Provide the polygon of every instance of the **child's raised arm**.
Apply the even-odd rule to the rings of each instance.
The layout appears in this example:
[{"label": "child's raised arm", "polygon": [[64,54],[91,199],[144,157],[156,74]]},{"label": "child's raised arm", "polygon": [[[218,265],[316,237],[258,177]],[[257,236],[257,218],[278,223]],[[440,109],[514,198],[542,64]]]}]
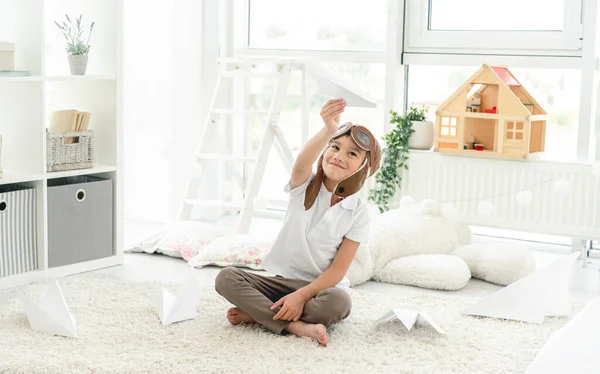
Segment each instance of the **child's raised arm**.
[{"label": "child's raised arm", "polygon": [[312,169],[313,165],[323,150],[330,138],[334,135],[338,128],[340,119],[340,114],[344,111],[346,104],[343,99],[333,99],[326,102],[322,108],[320,114],[325,124],[316,134],[307,141],[298,156],[293,167],[290,182],[291,190],[307,181],[310,177],[312,173]]}]

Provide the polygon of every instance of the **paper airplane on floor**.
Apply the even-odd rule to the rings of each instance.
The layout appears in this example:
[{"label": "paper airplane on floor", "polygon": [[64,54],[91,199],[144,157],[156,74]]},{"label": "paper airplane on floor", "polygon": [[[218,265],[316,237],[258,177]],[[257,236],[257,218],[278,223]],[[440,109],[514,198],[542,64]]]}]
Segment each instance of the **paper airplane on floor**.
[{"label": "paper airplane on floor", "polygon": [[67,305],[61,290],[56,280],[53,280],[47,289],[46,294],[40,303],[36,303],[24,294],[20,295],[29,322],[32,329],[38,331],[54,335],[60,335],[70,337],[77,337],[77,328],[76,323]]},{"label": "paper airplane on floor", "polygon": [[426,313],[420,312],[413,310],[397,309],[393,309],[378,319],[374,324],[377,324],[396,319],[400,321],[404,325],[409,332],[420,319],[427,324],[428,324],[440,334],[445,334],[444,330]]},{"label": "paper airplane on floor", "polygon": [[154,307],[163,325],[167,325],[182,321],[196,318],[198,314],[198,308],[200,299],[199,294],[199,289],[196,275],[189,277],[182,286],[177,297],[162,287],[155,296],[154,303]]},{"label": "paper airplane on floor", "polygon": [[570,321],[554,334],[540,351],[525,373],[526,374],[568,373],[587,374],[593,374],[600,373],[600,362],[597,358],[598,352],[598,342],[600,334],[600,298],[596,298]]},{"label": "paper airplane on floor", "polygon": [[465,310],[465,314],[537,323],[541,324],[547,316],[569,316],[571,312],[571,305],[569,301],[569,284],[572,265],[579,256],[579,252],[562,257],[529,275],[499,290]]}]

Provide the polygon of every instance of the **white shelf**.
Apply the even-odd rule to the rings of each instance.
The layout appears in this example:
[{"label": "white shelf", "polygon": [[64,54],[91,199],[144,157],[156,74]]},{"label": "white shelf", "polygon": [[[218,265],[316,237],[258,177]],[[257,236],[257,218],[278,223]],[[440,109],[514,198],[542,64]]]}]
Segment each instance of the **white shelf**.
[{"label": "white shelf", "polygon": [[29,271],[31,272],[22,273],[5,277],[0,277],[0,290],[1,290],[13,287],[19,287],[36,281],[41,280],[46,278],[45,272],[41,270]]},{"label": "white shelf", "polygon": [[117,166],[103,165],[95,165],[94,167],[90,168],[72,170],[55,172],[48,172],[41,174],[15,172],[10,170],[4,170],[2,178],[0,178],[0,185],[18,183],[23,183],[27,182],[51,179],[83,175],[87,175],[112,172],[117,170]]},{"label": "white shelf", "polygon": [[47,76],[43,79],[50,82],[70,82],[93,81],[110,81],[115,80],[115,76],[101,75],[87,75],[79,76],[67,75],[63,76],[58,75],[54,76]]},{"label": "white shelf", "polygon": [[56,75],[52,76],[33,76],[11,77],[6,77],[0,76],[0,82],[40,82],[44,81],[53,82],[71,82],[94,81],[113,81],[116,79],[114,76],[106,75],[85,75],[81,76],[67,75]]},{"label": "white shelf", "polygon": [[95,270],[97,269],[115,266],[123,264],[123,253],[119,253],[110,257],[78,263],[74,264],[50,268],[45,270],[45,278],[61,277],[73,274],[86,272]]},{"label": "white shelf", "polygon": [[23,76],[21,77],[0,77],[0,82],[41,82],[44,80],[43,77],[39,76]]},{"label": "white shelf", "polygon": [[3,185],[17,183],[22,183],[40,180],[44,179],[41,175],[28,173],[16,172],[9,170],[3,170],[3,175],[0,179],[0,185]]},{"label": "white shelf", "polygon": [[[121,74],[122,65],[121,40],[123,0],[41,0],[21,1],[11,0],[0,3],[0,38],[15,44],[15,70],[27,70],[33,75],[21,77],[0,77],[0,100],[3,104],[0,114],[0,134],[3,138],[1,159],[3,171],[0,185],[23,183],[35,187],[36,241],[39,270],[0,278],[0,290],[57,277],[95,270],[123,263],[122,169],[120,155],[122,151]],[[57,251],[49,234],[55,216],[49,210],[48,180],[81,175],[99,175],[112,181],[113,213],[113,248],[102,253],[113,256],[54,268],[47,268],[48,256]],[[53,110],[73,109],[92,113],[88,129],[94,131],[95,166],[91,168],[46,173],[46,133]],[[95,22],[86,74],[81,76],[71,75],[63,36],[53,22],[65,20],[65,13],[72,18],[81,14],[85,29]],[[0,229],[0,236],[8,234]]]},{"label": "white shelf", "polygon": [[123,264],[123,254],[118,254],[110,257],[68,265],[41,270],[37,270],[0,278],[0,290],[15,287],[19,287],[31,283],[46,280],[52,278],[66,276],[73,274],[82,273],[108,267],[117,266]]},{"label": "white shelf", "polygon": [[52,172],[48,172],[44,174],[44,179],[53,179],[67,177],[103,173],[116,171],[118,169],[114,166],[104,165],[96,165],[92,168],[80,169],[66,171]]}]

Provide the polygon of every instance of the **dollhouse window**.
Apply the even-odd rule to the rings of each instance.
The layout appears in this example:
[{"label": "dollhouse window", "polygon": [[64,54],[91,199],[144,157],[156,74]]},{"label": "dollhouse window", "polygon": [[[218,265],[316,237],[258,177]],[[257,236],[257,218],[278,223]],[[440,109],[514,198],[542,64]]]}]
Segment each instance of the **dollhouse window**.
[{"label": "dollhouse window", "polygon": [[517,122],[509,121],[507,122],[506,123],[506,129],[505,133],[506,137],[506,140],[521,141],[523,140],[524,125],[523,122]]},{"label": "dollhouse window", "polygon": [[442,117],[441,120],[440,136],[452,137],[456,137],[457,135],[457,118],[453,117]]}]

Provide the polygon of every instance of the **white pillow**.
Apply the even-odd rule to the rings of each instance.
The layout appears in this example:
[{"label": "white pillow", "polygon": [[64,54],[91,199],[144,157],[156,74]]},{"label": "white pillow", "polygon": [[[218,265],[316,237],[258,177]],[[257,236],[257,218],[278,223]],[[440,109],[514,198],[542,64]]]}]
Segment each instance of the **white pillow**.
[{"label": "white pillow", "polygon": [[413,286],[431,289],[446,290],[457,290],[463,288],[472,276],[467,265],[461,258],[450,255],[416,255],[396,259],[390,262],[379,272],[374,275],[373,279],[377,281],[391,283]]},{"label": "white pillow", "polygon": [[465,246],[461,246],[454,251],[453,254],[460,257],[466,262],[469,267],[473,277],[504,286],[512,283],[534,272],[536,268],[536,262],[531,251],[527,248],[521,247],[515,244],[496,244],[475,243]]},{"label": "white pillow", "polygon": [[199,268],[210,265],[218,266],[222,267],[231,266],[248,268],[256,270],[264,270],[261,265],[265,255],[271,248],[275,238],[259,238],[251,235],[239,234],[231,234],[220,237],[214,240],[195,256],[188,261],[188,265]]},{"label": "white pillow", "polygon": [[200,222],[192,221],[178,221],[167,225],[149,237],[126,250],[126,252],[132,252],[161,253],[169,256],[181,258],[187,261],[198,253],[213,240],[226,234],[230,231]]},{"label": "white pillow", "polygon": [[420,211],[415,209],[402,208],[388,211],[382,214],[374,220],[371,227],[369,245],[374,261],[374,272],[378,272],[391,261],[398,258],[414,255],[429,254],[450,254],[458,245],[458,239],[453,225],[440,216],[432,216],[424,214]]},{"label": "white pillow", "polygon": [[354,287],[367,281],[372,277],[373,271],[373,264],[372,257],[370,252],[368,243],[361,243],[349,268],[346,274],[346,276],[350,282],[350,286]]}]

